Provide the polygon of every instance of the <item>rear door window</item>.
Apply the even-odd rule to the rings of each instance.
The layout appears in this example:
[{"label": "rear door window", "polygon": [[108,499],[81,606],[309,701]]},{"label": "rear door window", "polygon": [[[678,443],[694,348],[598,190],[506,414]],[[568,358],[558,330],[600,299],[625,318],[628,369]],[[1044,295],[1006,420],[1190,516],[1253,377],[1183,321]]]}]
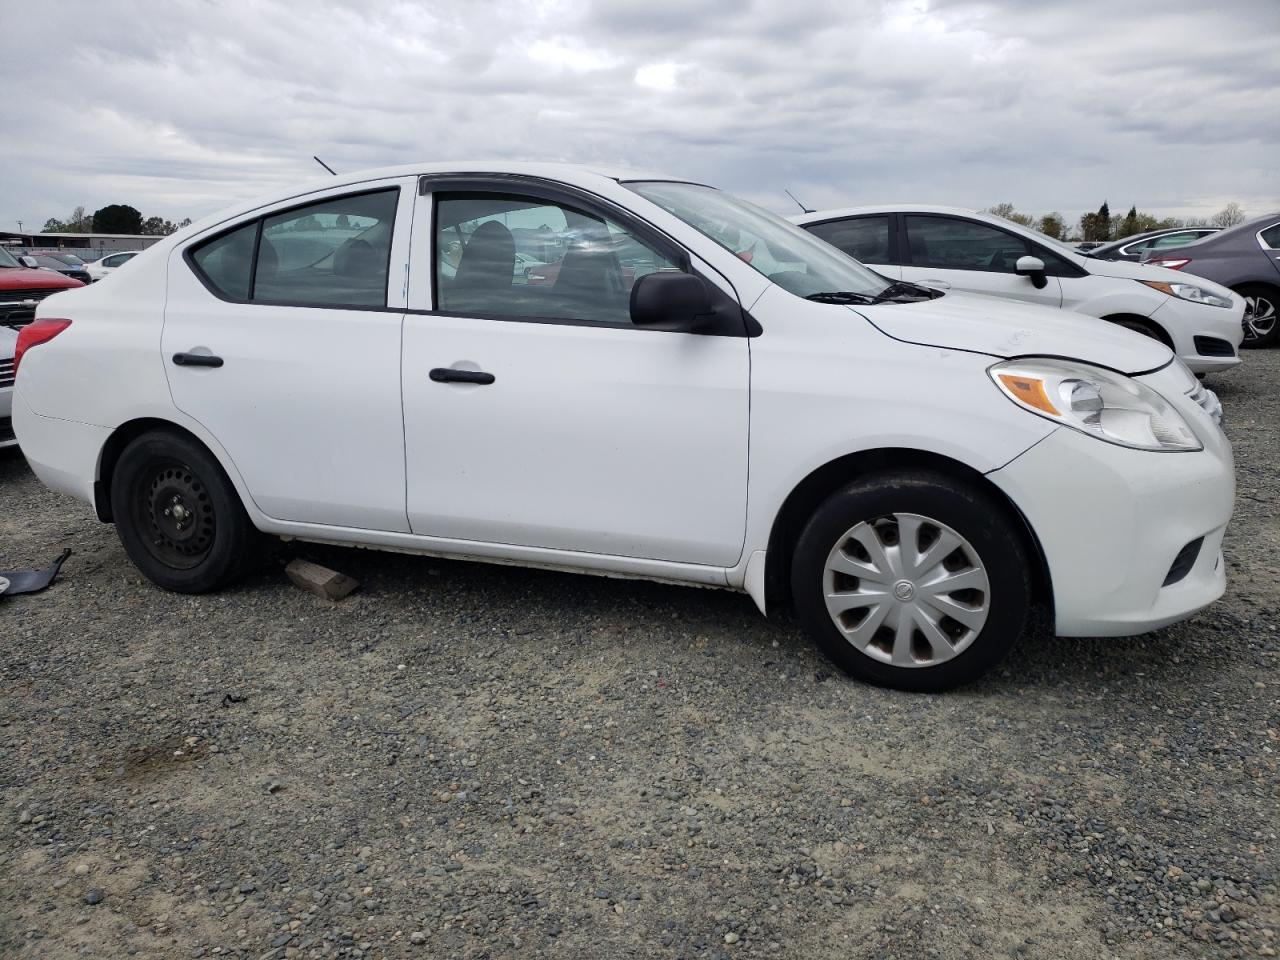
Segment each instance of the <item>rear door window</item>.
[{"label": "rear door window", "polygon": [[265,303],[328,307],[380,307],[386,305],[391,241],[399,190],[390,189],[329,199],[252,221],[199,245],[190,256],[207,285],[227,299]]},{"label": "rear door window", "polygon": [[889,215],[874,215],[829,221],[805,226],[809,231],[855,259],[868,264],[889,264]]}]

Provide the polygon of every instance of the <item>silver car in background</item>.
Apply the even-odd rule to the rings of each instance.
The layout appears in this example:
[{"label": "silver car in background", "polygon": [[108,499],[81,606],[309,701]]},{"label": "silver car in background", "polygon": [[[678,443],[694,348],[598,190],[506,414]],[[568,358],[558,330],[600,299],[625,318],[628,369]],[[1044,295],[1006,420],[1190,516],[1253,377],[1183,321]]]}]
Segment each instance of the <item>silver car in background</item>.
[{"label": "silver car in background", "polygon": [[1255,347],[1270,346],[1280,340],[1280,326],[1277,322],[1277,309],[1280,305],[1280,211],[1222,231],[1206,238],[1148,259],[1146,263],[1171,269],[1213,281],[1232,290],[1246,299],[1243,345]]}]

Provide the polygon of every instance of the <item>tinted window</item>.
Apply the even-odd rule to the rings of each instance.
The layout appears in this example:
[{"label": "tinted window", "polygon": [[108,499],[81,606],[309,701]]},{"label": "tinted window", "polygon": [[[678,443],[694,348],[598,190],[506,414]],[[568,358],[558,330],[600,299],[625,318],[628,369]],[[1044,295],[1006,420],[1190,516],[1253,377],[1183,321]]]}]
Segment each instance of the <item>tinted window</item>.
[{"label": "tinted window", "polygon": [[341,306],[385,306],[390,248],[398,191],[388,191],[331,199],[264,219],[252,297],[253,301]]},{"label": "tinted window", "polygon": [[248,299],[253,253],[258,223],[254,221],[205,243],[194,252],[193,259],[208,283],[225,296],[232,299],[243,300]]},{"label": "tinted window", "polygon": [[680,270],[675,262],[620,225],[582,209],[536,198],[494,193],[439,194],[436,210],[435,277],[439,310],[483,316],[528,317],[583,320],[630,325],[630,291],[636,279],[651,272]]},{"label": "tinted window", "polygon": [[1149,248],[1154,251],[1185,245],[1201,238],[1202,234],[1194,232],[1180,232],[1159,237],[1149,241]]},{"label": "tinted window", "polygon": [[1280,249],[1280,222],[1270,227],[1261,231],[1260,236],[1261,240],[1271,249]]},{"label": "tinted window", "polygon": [[885,264],[889,262],[889,219],[887,215],[862,217],[809,225],[806,229],[859,261],[871,264]]},{"label": "tinted window", "polygon": [[983,223],[947,217],[908,215],[906,220],[910,261],[912,265],[948,269],[1014,273],[1017,259],[1032,252],[1026,240]]}]

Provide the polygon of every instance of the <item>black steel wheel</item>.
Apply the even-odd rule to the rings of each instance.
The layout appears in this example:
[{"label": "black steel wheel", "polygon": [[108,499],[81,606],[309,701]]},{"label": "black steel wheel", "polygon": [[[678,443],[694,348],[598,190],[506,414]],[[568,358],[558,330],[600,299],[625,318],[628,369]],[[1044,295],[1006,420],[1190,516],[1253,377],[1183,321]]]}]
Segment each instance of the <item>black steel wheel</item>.
[{"label": "black steel wheel", "polygon": [[143,574],[161,587],[179,592],[198,593],[216,589],[239,578],[249,567],[257,534],[235,489],[215,458],[193,438],[175,432],[155,431],[141,435],[128,444],[117,461],[111,480],[111,503],[117,531],[130,558]]}]

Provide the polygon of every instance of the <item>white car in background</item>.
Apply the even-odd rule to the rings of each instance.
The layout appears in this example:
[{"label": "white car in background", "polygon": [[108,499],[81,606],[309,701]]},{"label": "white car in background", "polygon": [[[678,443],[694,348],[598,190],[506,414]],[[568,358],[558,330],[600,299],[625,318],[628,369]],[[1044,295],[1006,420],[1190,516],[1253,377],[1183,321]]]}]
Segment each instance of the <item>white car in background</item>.
[{"label": "white car in background", "polygon": [[[460,167],[424,164],[328,178],[227,210],[155,244],[109,284],[74,290],[43,304],[20,336],[14,423],[28,461],[47,486],[85,501],[117,531],[131,560],[157,585],[184,593],[219,589],[252,567],[260,534],[744,590],[763,611],[792,604],[815,642],[843,669],[868,681],[934,691],[975,678],[1000,659],[1023,631],[1032,603],[1046,604],[1065,636],[1132,635],[1185,618],[1223,594],[1226,570],[1219,550],[1234,501],[1232,450],[1193,375],[1160,342],[1060,311],[896,285],[783,219],[707,185],[584,167],[498,162]],[[534,230],[565,248],[552,283],[515,283],[516,230]]]},{"label": "white car in background", "polygon": [[810,212],[790,219],[885,276],[941,289],[957,290],[1054,307],[1114,322],[1166,343],[1196,374],[1224,370],[1239,364],[1238,348],[1244,336],[1245,298],[1216,283],[1155,266],[1093,258],[1079,250],[1000,217],[952,207],[924,205],[878,205]]},{"label": "white car in background", "polygon": [[142,251],[121,251],[104,257],[96,261],[86,264],[85,267],[93,282],[101,280],[138,255]]}]

